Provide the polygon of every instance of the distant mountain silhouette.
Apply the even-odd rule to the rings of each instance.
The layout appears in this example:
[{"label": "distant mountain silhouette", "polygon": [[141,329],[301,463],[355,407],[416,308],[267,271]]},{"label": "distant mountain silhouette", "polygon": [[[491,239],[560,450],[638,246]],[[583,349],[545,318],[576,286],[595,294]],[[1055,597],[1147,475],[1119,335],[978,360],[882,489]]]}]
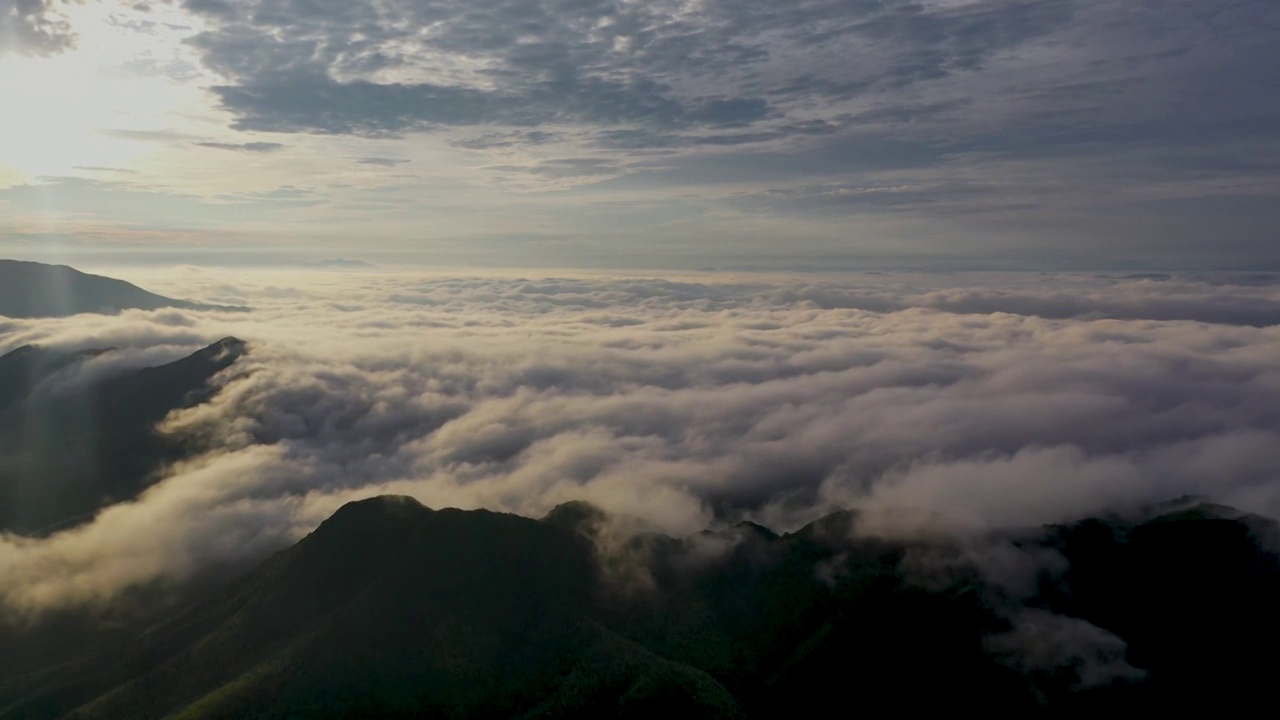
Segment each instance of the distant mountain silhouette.
[{"label": "distant mountain silhouette", "polygon": [[[1047,577],[1022,610],[1106,629],[1129,642],[1126,672],[1081,683],[1095,659],[1087,645],[1065,664],[1012,662],[989,640],[1011,630],[1013,619],[975,573],[958,572],[941,584],[920,583],[905,568],[910,557],[959,555],[960,547],[856,539],[846,532],[858,517],[845,512],[781,537],[751,523],[681,539],[647,533],[617,546],[592,539],[612,519],[585,503],[562,506],[541,521],[487,511],[431,510],[407,497],[382,497],[346,505],[300,543],[273,556],[218,593],[203,592],[181,609],[139,624],[145,631],[90,633],[35,667],[14,640],[8,664],[0,662],[0,718],[243,717],[336,718],[531,718],[772,717],[818,707],[904,717],[972,709],[1002,717],[1073,717],[1087,713],[1201,711],[1233,712],[1270,699],[1271,649],[1279,638],[1280,564],[1258,537],[1276,531],[1276,523],[1209,506],[1191,506],[1136,523],[1091,520],[1008,540],[1029,550],[1061,552],[1071,563],[1065,577]],[[1026,649],[1034,659],[1071,645],[1072,638],[1032,633]]]},{"label": "distant mountain silhouette", "polygon": [[174,441],[159,437],[153,429],[169,412],[201,403],[211,394],[210,379],[246,352],[245,342],[227,337],[187,357],[165,365],[93,377],[76,375],[86,360],[112,352],[108,349],[67,353],[28,345],[0,357],[0,529],[25,533],[44,532],[75,523],[108,504],[133,497],[150,484],[160,463],[180,457],[183,451]]},{"label": "distant mountain silhouette", "polygon": [[333,269],[370,269],[378,267],[371,263],[361,260],[346,258],[327,258],[313,261],[305,262],[304,265],[311,267]]},{"label": "distant mountain silhouette", "polygon": [[145,309],[175,308],[199,310],[245,310],[239,307],[209,305],[164,297],[141,289],[125,281],[84,273],[67,266],[10,260],[0,260],[0,315],[17,318],[58,317],[86,313],[113,313],[126,309]]}]

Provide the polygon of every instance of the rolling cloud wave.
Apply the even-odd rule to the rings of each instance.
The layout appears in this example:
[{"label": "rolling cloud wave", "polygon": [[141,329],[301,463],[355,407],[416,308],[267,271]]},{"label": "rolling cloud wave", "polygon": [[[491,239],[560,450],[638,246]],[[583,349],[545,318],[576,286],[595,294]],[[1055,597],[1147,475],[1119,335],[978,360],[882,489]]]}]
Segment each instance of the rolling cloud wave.
[{"label": "rolling cloud wave", "polygon": [[41,540],[8,536],[0,542],[0,600],[27,609],[107,597],[141,581],[185,575],[209,564],[257,557],[300,537],[348,500],[386,493],[410,494],[430,506],[484,507],[538,516],[561,502],[581,499],[679,534],[746,518],[786,530],[840,507],[868,510],[867,531],[886,534],[951,533],[1058,522],[1194,494],[1261,514],[1280,516],[1280,488],[1272,459],[1280,434],[1280,327],[1266,321],[1280,288],[1258,278],[1146,278],[860,275],[838,282],[752,276],[695,276],[679,281],[626,277],[432,277],[368,272],[233,276],[193,268],[170,279],[211,301],[254,305],[249,315],[174,310],[8,323],[0,327],[0,351],[31,341],[64,347],[121,347],[114,363],[143,365],[232,333],[251,342],[252,352],[220,377],[223,389],[211,403],[171,416],[162,429],[200,439],[207,451],[169,469],[164,480],[136,501],[107,508],[92,523]]}]

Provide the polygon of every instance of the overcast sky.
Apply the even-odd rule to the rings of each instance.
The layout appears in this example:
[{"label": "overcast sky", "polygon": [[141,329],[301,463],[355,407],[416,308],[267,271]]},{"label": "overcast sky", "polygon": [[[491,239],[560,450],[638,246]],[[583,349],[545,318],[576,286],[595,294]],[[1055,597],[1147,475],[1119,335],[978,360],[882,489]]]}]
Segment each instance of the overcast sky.
[{"label": "overcast sky", "polygon": [[0,1],[0,256],[74,258],[104,252],[213,261],[310,253],[431,264],[832,269],[877,267],[1262,269],[1280,265],[1280,4],[1272,0],[458,0],[195,0],[139,2]]}]

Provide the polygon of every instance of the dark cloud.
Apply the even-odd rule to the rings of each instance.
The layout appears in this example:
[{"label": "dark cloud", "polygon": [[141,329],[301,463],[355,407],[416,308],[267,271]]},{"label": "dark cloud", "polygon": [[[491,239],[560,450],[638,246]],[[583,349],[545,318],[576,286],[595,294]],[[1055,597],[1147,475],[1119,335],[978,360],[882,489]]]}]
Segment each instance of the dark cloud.
[{"label": "dark cloud", "polygon": [[363,157],[356,160],[359,164],[376,166],[381,167],[394,167],[411,162],[406,159],[401,159],[377,157]]},{"label": "dark cloud", "polygon": [[825,120],[807,120],[754,131],[686,133],[680,134],[638,129],[602,130],[588,136],[587,141],[598,148],[620,150],[639,150],[685,148],[696,148],[700,146],[727,146],[759,144],[791,137],[819,136],[834,133],[839,126]]},{"label": "dark cloud", "polygon": [[167,143],[194,140],[193,136],[186,133],[169,129],[146,130],[134,129],[101,129],[97,131],[105,136],[118,139],[149,142],[160,142]]},{"label": "dark cloud", "polygon": [[[1274,379],[1276,324],[1255,327],[1259,307],[1280,302],[1274,283],[1172,276],[1166,279],[1033,275],[852,275],[838,281],[719,275],[676,280],[590,277],[431,277],[391,272],[223,273],[191,268],[128,277],[160,293],[241,298],[256,310],[240,316],[185,311],[0,324],[0,351],[34,342],[57,348],[103,347],[180,349],[231,334],[248,339],[254,350],[212,403],[170,418],[166,428],[211,442],[212,452],[179,465],[137,503],[112,507],[87,526],[40,541],[0,542],[0,593],[11,602],[31,605],[97,596],[159,574],[179,574],[202,562],[261,554],[307,532],[346,500],[389,492],[413,495],[431,506],[485,507],[538,515],[565,500],[584,499],[680,534],[749,517],[781,531],[836,508],[860,507],[859,531],[875,535],[960,534],[1057,522],[1194,494],[1273,517],[1280,509],[1273,457],[1280,434],[1280,391]],[[992,648],[1031,672],[1076,665],[1085,684],[1129,673],[1112,638],[1088,626],[1014,613],[1010,635],[992,639]],[[974,566],[1009,599],[1024,597],[1027,575],[1057,562],[1003,545],[973,544],[959,559],[916,557],[910,566],[925,578],[957,563]],[[1088,300],[1078,307],[1061,307],[1064,296]]]},{"label": "dark cloud", "polygon": [[[145,17],[129,16],[116,13],[112,13],[107,19],[108,24],[142,34],[153,34],[161,24]],[[142,3],[130,6],[133,11],[140,13],[150,13],[152,9],[149,5]]]},{"label": "dark cloud", "polygon": [[449,141],[452,146],[474,150],[486,150],[508,148],[527,145],[541,145],[564,139],[563,134],[538,130],[518,130],[505,132],[491,132],[460,139]]},{"label": "dark cloud", "polygon": [[99,166],[74,166],[74,169],[93,172],[115,173],[122,174],[137,174],[137,171],[131,169]]},{"label": "dark cloud", "polygon": [[1009,207],[995,208],[989,203],[976,206],[972,202],[975,196],[989,196],[999,192],[981,183],[903,181],[898,183],[874,182],[867,183],[839,182],[771,190],[737,195],[734,200],[739,206],[751,211],[774,214],[847,215],[869,212],[904,212],[917,213],[931,209],[937,211],[941,205],[954,212],[977,211],[992,211]]},{"label": "dark cloud", "polygon": [[[372,3],[315,6],[287,0],[260,0],[248,3],[190,2],[186,7],[218,21],[218,27],[191,40],[210,67],[232,81],[215,89],[225,108],[238,115],[237,126],[244,129],[380,135],[451,125],[636,124],[656,128],[749,126],[786,113],[768,99],[801,85],[809,98],[827,96],[825,83],[841,83],[851,71],[864,76],[863,85],[903,85],[976,69],[995,54],[1047,33],[1071,19],[1072,3],[988,2],[933,11],[914,4],[817,0],[779,9],[757,3],[707,2],[691,8],[663,2],[620,6],[609,2],[554,3],[542,1],[420,4],[399,3],[385,14]],[[407,79],[375,80],[379,72],[401,74]],[[849,62],[853,51],[867,62]],[[477,69],[459,70],[460,61]]]},{"label": "dark cloud", "polygon": [[283,149],[285,145],[273,142],[262,142],[232,143],[205,141],[193,143],[201,147],[238,152],[253,153],[258,154],[275,152]]},{"label": "dark cloud", "polygon": [[50,55],[66,51],[74,47],[77,36],[70,24],[60,12],[57,0],[4,0],[0,5],[0,57],[10,53],[25,55]]}]

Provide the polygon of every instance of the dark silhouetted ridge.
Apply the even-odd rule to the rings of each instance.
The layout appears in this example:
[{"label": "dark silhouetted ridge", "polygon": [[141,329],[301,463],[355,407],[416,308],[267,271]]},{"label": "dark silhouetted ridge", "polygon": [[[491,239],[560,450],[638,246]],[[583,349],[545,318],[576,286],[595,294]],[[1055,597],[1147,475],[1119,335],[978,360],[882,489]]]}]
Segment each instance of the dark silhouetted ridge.
[{"label": "dark silhouetted ridge", "polygon": [[28,346],[0,357],[0,529],[40,535],[83,522],[108,504],[133,498],[152,483],[161,464],[181,458],[187,450],[180,440],[158,436],[154,429],[170,412],[204,403],[218,390],[211,381],[249,351],[245,342],[235,338],[225,338],[172,363],[71,382],[61,382],[80,364],[110,350],[62,351]]},{"label": "dark silhouetted ridge", "polygon": [[23,318],[68,316],[83,313],[113,313],[128,309],[153,310],[163,308],[174,308],[196,310],[245,310],[239,307],[209,305],[169,298],[146,291],[125,281],[82,272],[68,266],[11,260],[0,260],[0,316]]},{"label": "dark silhouetted ridge", "polygon": [[416,522],[433,512],[413,497],[402,495],[382,495],[363,500],[353,501],[345,504],[319,526],[313,535],[321,535],[327,533],[340,533],[348,529],[357,530],[384,525],[410,521]]},{"label": "dark silhouetted ridge", "polygon": [[555,506],[542,520],[553,525],[591,535],[598,531],[600,526],[608,519],[608,515],[600,508],[590,503],[583,501],[571,501]]},{"label": "dark silhouetted ridge", "polygon": [[780,536],[771,529],[757,523],[747,521],[743,521],[736,524],[735,528],[766,540],[775,540]]},{"label": "dark silhouetted ridge", "polygon": [[[581,528],[621,524],[587,502],[562,504],[540,521],[494,511],[431,510],[409,497],[385,496],[346,504],[303,540],[268,559],[220,593],[202,595],[187,610],[149,624],[147,632],[97,641],[115,650],[56,659],[0,680],[0,718],[241,717],[340,718],[409,718],[778,717],[805,708],[858,706],[880,714],[922,718],[970,707],[998,717],[1107,717],[1119,712],[1243,712],[1270,700],[1272,663],[1257,656],[1280,641],[1280,560],[1258,537],[1277,525],[1218,506],[1173,504],[1142,520],[1093,519],[1017,535],[1025,550],[1061,553],[1070,568],[1015,605],[962,566],[922,582],[920,556],[963,562],[966,547],[859,539],[853,531],[854,513],[836,513],[786,536],[749,523],[681,538],[642,534],[634,542],[594,545]],[[1123,671],[1097,669],[1084,680],[1081,668],[1104,661],[1088,638],[1119,637]],[[1008,641],[1020,615],[1061,621],[1030,632],[1022,645]],[[1076,639],[1059,633],[1090,628]]]},{"label": "dark silhouetted ridge", "polygon": [[189,718],[246,717],[340,718],[345,717],[647,717],[649,712],[687,712],[699,717],[738,717],[735,700],[706,673],[653,655],[650,651],[603,628],[591,618],[596,575],[590,547],[581,536],[551,524],[490,511],[430,510],[408,497],[382,497],[347,504],[295,546],[272,557],[221,597],[209,599],[153,635],[167,639],[159,645],[142,643],[106,667],[90,661],[78,668],[60,668],[64,679],[95,677],[96,687],[72,681],[74,689],[39,692],[8,706],[10,714],[39,716],[42,708],[80,706],[70,718],[107,718],[178,715]]},{"label": "dark silhouetted ridge", "polygon": [[838,545],[846,543],[854,535],[858,514],[854,511],[839,511],[817,519],[798,530],[793,534],[807,541],[830,545]]}]

